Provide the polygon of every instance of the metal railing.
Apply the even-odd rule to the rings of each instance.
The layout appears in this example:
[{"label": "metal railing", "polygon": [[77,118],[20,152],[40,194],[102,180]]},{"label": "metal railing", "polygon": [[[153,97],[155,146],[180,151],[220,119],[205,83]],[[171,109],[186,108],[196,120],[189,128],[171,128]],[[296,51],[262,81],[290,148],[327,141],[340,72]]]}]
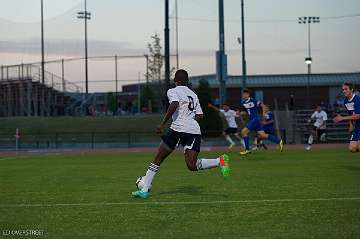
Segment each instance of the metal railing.
[{"label": "metal railing", "polygon": [[[34,82],[38,82],[42,83],[41,80],[41,66],[34,64],[22,64],[18,65],[6,66],[1,66],[0,71],[1,76],[0,80],[5,81],[22,80],[26,79],[30,79]],[[49,71],[45,71],[44,80],[44,84],[49,87],[53,88],[59,92],[68,93],[66,92],[75,93],[79,93],[83,92],[83,88],[76,84],[67,80],[63,77],[61,77]]]},{"label": "metal railing", "polygon": [[[158,145],[161,140],[160,136],[150,132],[133,132],[63,132],[41,133],[24,134],[17,138],[14,134],[0,134],[0,150],[15,150],[17,145],[19,150],[52,149],[85,149],[108,148],[120,148],[143,147],[154,147]],[[215,143],[220,145],[225,143],[222,137],[217,136],[215,137],[203,137],[203,140],[211,144]]]}]

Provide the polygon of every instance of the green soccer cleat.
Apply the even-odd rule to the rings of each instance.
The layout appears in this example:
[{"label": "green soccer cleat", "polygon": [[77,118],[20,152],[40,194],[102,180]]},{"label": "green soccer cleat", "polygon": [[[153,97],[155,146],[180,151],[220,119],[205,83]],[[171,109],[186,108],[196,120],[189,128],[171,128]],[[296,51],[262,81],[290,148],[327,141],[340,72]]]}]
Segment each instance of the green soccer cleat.
[{"label": "green soccer cleat", "polygon": [[230,171],[231,171],[229,166],[229,162],[230,160],[228,155],[226,154],[224,154],[220,156],[220,171],[221,173],[225,180],[226,179],[230,177]]},{"label": "green soccer cleat", "polygon": [[243,151],[242,152],[241,150],[240,155],[246,155],[251,153],[251,151],[249,150],[245,150]]},{"label": "green soccer cleat", "polygon": [[284,148],[283,140],[280,140],[280,143],[278,145],[280,152],[282,152]]},{"label": "green soccer cleat", "polygon": [[234,143],[233,143],[229,145],[228,148],[229,150],[233,148],[233,147],[237,145]]},{"label": "green soccer cleat", "polygon": [[133,192],[132,191],[132,195],[135,197],[141,198],[143,199],[147,199],[149,196],[149,192],[139,191],[141,190]]}]

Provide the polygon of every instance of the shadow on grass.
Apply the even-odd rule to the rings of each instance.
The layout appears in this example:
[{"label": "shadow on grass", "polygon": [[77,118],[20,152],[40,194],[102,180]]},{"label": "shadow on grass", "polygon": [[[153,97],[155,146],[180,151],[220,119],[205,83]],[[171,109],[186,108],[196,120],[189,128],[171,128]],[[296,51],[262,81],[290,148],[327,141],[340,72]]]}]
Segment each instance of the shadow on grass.
[{"label": "shadow on grass", "polygon": [[359,171],[360,173],[360,166],[352,166],[346,165],[348,166],[343,166],[344,168],[350,171]]},{"label": "shadow on grass", "polygon": [[196,196],[200,195],[205,196],[215,196],[227,198],[229,196],[222,194],[216,193],[212,193],[204,192],[204,187],[202,186],[179,186],[181,187],[177,187],[173,190],[169,191],[164,191],[157,194],[160,195],[166,195],[175,194],[173,195],[180,194],[184,194],[192,196]]}]

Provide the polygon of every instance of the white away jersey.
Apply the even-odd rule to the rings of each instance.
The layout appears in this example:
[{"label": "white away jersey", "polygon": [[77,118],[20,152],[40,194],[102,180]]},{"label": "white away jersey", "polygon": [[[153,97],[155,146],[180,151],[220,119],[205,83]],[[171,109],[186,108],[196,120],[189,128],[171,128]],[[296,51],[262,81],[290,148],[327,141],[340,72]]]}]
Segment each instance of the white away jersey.
[{"label": "white away jersey", "polygon": [[235,118],[237,115],[235,111],[230,109],[227,111],[226,111],[222,109],[220,111],[224,116],[227,122],[229,128],[236,128],[238,127],[236,122]]},{"label": "white away jersey", "polygon": [[325,129],[326,127],[326,121],[328,120],[327,115],[327,113],[325,111],[321,110],[320,112],[316,111],[312,114],[311,118],[316,120],[314,124],[314,126],[320,129]]},{"label": "white away jersey", "polygon": [[179,102],[179,105],[172,117],[173,122],[170,127],[173,131],[182,132],[193,134],[201,134],[200,127],[198,123],[195,119],[195,114],[203,114],[199,101],[197,96],[192,90],[185,86],[176,86],[176,87],[168,90],[167,95],[170,103],[174,102]]}]

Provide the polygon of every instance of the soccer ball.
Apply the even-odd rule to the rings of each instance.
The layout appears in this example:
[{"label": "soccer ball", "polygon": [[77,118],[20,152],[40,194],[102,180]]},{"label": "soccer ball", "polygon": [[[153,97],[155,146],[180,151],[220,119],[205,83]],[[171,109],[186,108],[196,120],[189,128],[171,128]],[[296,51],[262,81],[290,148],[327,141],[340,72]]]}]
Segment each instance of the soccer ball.
[{"label": "soccer ball", "polygon": [[[136,186],[138,190],[142,190],[144,186],[144,179],[143,181],[144,176],[139,177],[136,181]],[[151,187],[151,184],[150,186],[148,191],[150,191]]]}]

